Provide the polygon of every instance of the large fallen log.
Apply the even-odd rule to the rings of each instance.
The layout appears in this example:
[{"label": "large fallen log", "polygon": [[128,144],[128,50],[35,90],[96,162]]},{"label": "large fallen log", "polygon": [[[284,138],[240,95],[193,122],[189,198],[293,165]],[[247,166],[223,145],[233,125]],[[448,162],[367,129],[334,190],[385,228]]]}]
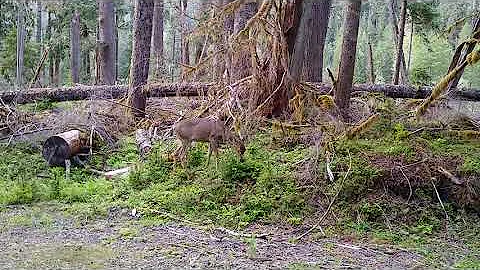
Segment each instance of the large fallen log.
[{"label": "large fallen log", "polygon": [[[118,99],[126,96],[128,92],[128,86],[120,85],[106,86],[81,86],[58,88],[36,88],[19,91],[12,91],[0,92],[0,99],[6,103],[14,103],[21,104],[32,103],[37,101],[46,100],[55,102],[94,99]],[[161,97],[184,96],[197,96],[207,92],[211,84],[199,83],[190,83],[188,84],[153,84],[145,86],[144,89],[149,97]]]},{"label": "large fallen log", "polygon": [[[81,86],[62,88],[45,88],[29,89],[21,91],[14,91],[0,92],[0,99],[6,103],[15,103],[20,104],[31,103],[36,101],[47,100],[55,102],[76,100],[95,99],[115,99],[125,97],[128,91],[128,86],[122,85],[114,86]],[[179,83],[175,84],[153,84],[143,87],[149,97],[197,96],[204,94],[215,84],[209,83]],[[399,98],[425,98],[431,93],[431,87],[420,87],[416,88],[412,86],[402,85],[377,84],[373,85],[367,84],[358,84],[353,87],[354,92],[384,93],[386,97]],[[451,97],[457,99],[475,101],[480,101],[480,90],[472,89],[460,89]],[[331,86],[326,84],[311,84],[320,94],[327,93],[331,90]]]}]

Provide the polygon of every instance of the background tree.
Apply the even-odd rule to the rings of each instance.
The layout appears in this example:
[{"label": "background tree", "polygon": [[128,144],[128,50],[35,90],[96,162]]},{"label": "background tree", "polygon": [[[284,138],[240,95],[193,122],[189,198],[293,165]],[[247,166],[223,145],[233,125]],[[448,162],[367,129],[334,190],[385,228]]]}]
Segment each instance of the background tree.
[{"label": "background tree", "polygon": [[[402,0],[400,22],[398,26],[398,35],[396,60],[394,68],[394,73],[392,83],[396,86],[399,82],[400,70],[403,60],[403,65],[405,65],[405,59],[403,49],[404,35],[405,31],[405,27],[407,8],[407,0]],[[405,78],[407,75],[405,71],[405,73]],[[406,67],[405,70],[406,71]]]},{"label": "background tree", "polygon": [[356,52],[361,6],[361,0],[350,0],[346,2],[345,12],[344,29],[342,44],[342,47],[340,63],[338,69],[338,77],[335,89],[335,104],[340,110],[344,118],[348,118],[350,97],[353,80],[355,66]]},{"label": "background tree", "polygon": [[136,1],[133,25],[133,34],[132,57],[130,76],[130,81],[129,104],[133,108],[133,115],[137,118],[143,118],[145,115],[146,99],[146,95],[142,88],[147,83],[149,71],[150,50],[152,35],[152,25],[154,5],[154,0],[138,0]]},{"label": "background tree", "polygon": [[18,5],[17,20],[17,49],[16,58],[17,56],[16,65],[16,87],[23,87],[24,65],[24,58],[25,36],[25,24],[24,26],[25,7],[23,1],[20,1]]},{"label": "background tree", "polygon": [[98,54],[98,62],[99,84],[115,85],[116,71],[115,65],[116,57],[115,26],[115,21],[114,4],[112,0],[98,0],[98,42],[97,46]]},{"label": "background tree", "polygon": [[305,80],[312,82],[322,82],[323,71],[324,67],[323,63],[324,55],[324,50],[329,20],[330,12],[331,0],[322,0],[318,1],[313,1],[311,15],[308,19],[308,25],[307,30],[308,38],[306,46],[306,54],[304,66],[305,66]]},{"label": "background tree", "polygon": [[72,17],[71,26],[70,44],[70,48],[71,78],[73,83],[76,84],[80,82],[80,16],[78,12],[79,11],[75,11]]},{"label": "background tree", "polygon": [[154,5],[153,25],[152,40],[152,50],[154,67],[153,72],[153,78],[158,81],[162,75],[163,67],[163,55],[164,47],[163,49],[164,43],[163,37],[164,27],[164,0],[155,0]]}]

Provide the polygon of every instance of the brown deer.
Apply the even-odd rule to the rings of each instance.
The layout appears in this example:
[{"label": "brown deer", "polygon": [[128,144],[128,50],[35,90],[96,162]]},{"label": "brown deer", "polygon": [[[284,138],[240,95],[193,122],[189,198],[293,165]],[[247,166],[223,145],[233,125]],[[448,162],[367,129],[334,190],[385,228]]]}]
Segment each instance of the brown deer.
[{"label": "brown deer", "polygon": [[209,118],[194,118],[196,119],[183,120],[176,124],[174,128],[174,132],[176,136],[181,142],[181,146],[177,149],[177,153],[181,150],[183,159],[182,164],[184,167],[184,162],[187,157],[188,151],[191,145],[192,141],[201,142],[209,142],[209,148],[207,162],[207,166],[209,165],[212,152],[216,155],[216,165],[218,165],[218,147],[223,143],[232,144],[241,158],[246,150],[243,142],[237,135],[235,135],[226,128],[223,121]]}]

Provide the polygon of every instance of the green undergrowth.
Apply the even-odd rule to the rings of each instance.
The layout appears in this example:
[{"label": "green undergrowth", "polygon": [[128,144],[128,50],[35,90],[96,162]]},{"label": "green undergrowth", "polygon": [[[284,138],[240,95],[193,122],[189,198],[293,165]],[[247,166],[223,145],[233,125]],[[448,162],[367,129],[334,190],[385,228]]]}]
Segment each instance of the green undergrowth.
[{"label": "green undergrowth", "polygon": [[[64,168],[48,168],[40,155],[40,150],[27,145],[0,146],[0,206],[42,202],[58,202],[66,206],[61,209],[71,215],[85,218],[106,215],[113,206],[137,210],[145,224],[155,224],[172,217],[204,224],[212,223],[229,227],[240,228],[256,222],[267,223],[281,223],[295,225],[312,222],[310,217],[323,213],[331,200],[337,198],[331,210],[335,215],[335,220],[329,216],[334,225],[324,228],[327,235],[350,235],[362,239],[402,246],[415,250],[436,262],[433,246],[433,237],[450,231],[453,236],[475,230],[467,228],[476,218],[474,214],[479,212],[480,140],[464,139],[439,132],[434,133],[426,131],[410,134],[412,125],[396,123],[385,117],[360,137],[350,140],[341,139],[333,142],[334,154],[329,165],[333,175],[333,181],[329,180],[324,156],[321,151],[316,166],[312,168],[312,147],[300,143],[278,144],[270,133],[260,133],[250,140],[243,161],[229,147],[222,149],[217,161],[214,156],[207,167],[207,144],[198,143],[190,150],[186,169],[168,159],[177,146],[171,141],[157,143],[146,160],[140,160],[133,138],[124,138],[117,150],[99,149],[90,161],[89,167],[104,171],[133,166],[133,171],[126,177],[109,180],[97,176],[86,169],[73,168],[67,179]],[[439,165],[466,182],[457,187],[437,170]],[[460,267],[467,267],[479,262],[477,256],[455,258]],[[478,246],[470,240],[471,233],[462,240],[472,250],[478,251]],[[460,229],[451,230],[456,226],[466,228],[464,232]],[[445,212],[450,219],[447,225]]]}]

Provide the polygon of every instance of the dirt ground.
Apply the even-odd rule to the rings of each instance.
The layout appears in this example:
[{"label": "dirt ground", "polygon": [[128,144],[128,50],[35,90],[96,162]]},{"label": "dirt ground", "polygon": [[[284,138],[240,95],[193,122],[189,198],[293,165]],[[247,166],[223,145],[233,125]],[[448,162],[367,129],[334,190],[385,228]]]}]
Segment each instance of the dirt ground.
[{"label": "dirt ground", "polygon": [[84,221],[68,217],[60,212],[20,207],[4,209],[0,214],[0,269],[7,269],[233,269],[367,269],[401,269],[422,268],[423,257],[408,251],[357,245],[333,239],[323,239],[319,241],[303,241],[292,243],[293,233],[273,226],[261,227],[264,233],[270,234],[264,239],[241,238],[223,230],[199,228],[170,222],[160,225],[146,225],[126,211],[112,211],[108,217],[91,221]]}]

